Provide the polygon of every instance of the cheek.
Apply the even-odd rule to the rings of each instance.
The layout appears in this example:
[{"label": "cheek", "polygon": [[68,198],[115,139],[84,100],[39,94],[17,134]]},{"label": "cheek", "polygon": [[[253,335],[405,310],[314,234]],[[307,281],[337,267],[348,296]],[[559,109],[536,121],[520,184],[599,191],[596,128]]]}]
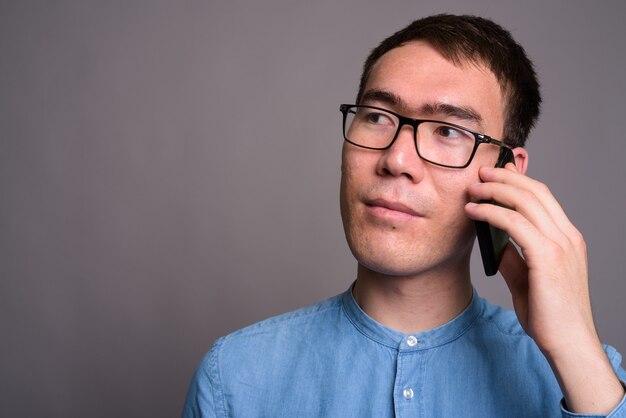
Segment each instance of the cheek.
[{"label": "cheek", "polygon": [[500,151],[500,147],[489,145],[481,145],[478,149],[471,164],[467,169],[471,169],[475,171],[477,176],[478,167],[482,166],[486,166],[493,167],[496,165]]},{"label": "cheek", "polygon": [[346,152],[344,147],[342,158],[340,191],[340,209],[344,225],[351,219],[351,210],[354,210],[354,202],[356,193],[359,188],[358,180],[364,176],[359,175],[359,167],[355,163],[354,159],[350,159],[350,153]]},{"label": "cheek", "polygon": [[476,171],[471,171],[459,170],[446,175],[438,181],[434,182],[437,194],[440,200],[439,210],[441,211],[439,216],[442,221],[442,227],[447,228],[458,228],[463,229],[472,223],[466,215],[464,208],[466,203],[470,200],[467,190],[470,185],[479,181],[478,175]]},{"label": "cheek", "polygon": [[340,195],[342,210],[344,210],[343,206],[348,202],[356,199],[358,194],[362,189],[373,181],[373,173],[375,173],[375,162],[367,153],[353,147],[344,146],[342,154],[341,174]]},{"label": "cheek", "polygon": [[441,200],[444,207],[458,207],[464,205],[468,200],[468,194],[467,190],[470,185],[480,181],[478,175],[477,170],[472,170],[468,169],[455,171],[447,173],[443,176],[439,176],[438,181],[432,181]]}]

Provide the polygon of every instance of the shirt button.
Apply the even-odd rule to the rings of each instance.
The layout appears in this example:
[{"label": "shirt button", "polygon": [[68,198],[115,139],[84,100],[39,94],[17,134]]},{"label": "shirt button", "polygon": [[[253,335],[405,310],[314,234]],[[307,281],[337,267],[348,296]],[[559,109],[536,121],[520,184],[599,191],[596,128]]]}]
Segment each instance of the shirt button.
[{"label": "shirt button", "polygon": [[418,341],[416,337],[411,335],[411,336],[408,337],[406,341],[408,346],[411,347],[415,347],[413,346],[417,345]]},{"label": "shirt button", "polygon": [[406,400],[410,400],[413,398],[414,394],[412,388],[407,388],[403,389],[403,396]]}]

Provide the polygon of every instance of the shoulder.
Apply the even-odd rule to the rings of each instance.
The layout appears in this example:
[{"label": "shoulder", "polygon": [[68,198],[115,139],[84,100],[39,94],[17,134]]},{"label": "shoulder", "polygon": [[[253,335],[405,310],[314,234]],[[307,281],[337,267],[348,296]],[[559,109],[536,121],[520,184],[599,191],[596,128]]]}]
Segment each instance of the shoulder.
[{"label": "shoulder", "polygon": [[481,298],[482,311],[478,319],[480,325],[484,327],[491,327],[494,331],[503,335],[514,337],[528,337],[521,325],[514,311],[494,304],[484,298]]},{"label": "shoulder", "polygon": [[243,340],[265,338],[278,338],[282,335],[307,331],[324,324],[322,319],[335,316],[342,311],[342,295],[338,295],[324,301],[289,312],[266,319],[236,331],[225,336],[220,339],[222,343],[226,345],[239,342]]},{"label": "shoulder", "polygon": [[220,338],[216,341],[204,360],[205,365],[222,368],[227,366],[247,364],[270,364],[274,361],[281,362],[287,357],[294,355],[305,346],[310,346],[311,341],[328,340],[337,329],[336,324],[345,320],[342,304],[341,294],[324,301],[286,313],[266,319],[236,331]]}]

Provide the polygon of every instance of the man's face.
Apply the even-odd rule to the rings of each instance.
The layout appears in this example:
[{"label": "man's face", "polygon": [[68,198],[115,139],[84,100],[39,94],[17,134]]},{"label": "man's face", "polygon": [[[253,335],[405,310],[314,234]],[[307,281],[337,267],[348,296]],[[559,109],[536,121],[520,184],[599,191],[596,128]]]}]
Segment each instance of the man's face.
[{"label": "man's face", "polygon": [[[474,239],[474,226],[464,213],[464,206],[467,201],[466,189],[469,185],[478,181],[478,167],[485,165],[494,166],[500,148],[492,145],[481,145],[469,167],[462,169],[453,169],[435,166],[420,159],[415,149],[412,127],[406,125],[402,129],[392,147],[383,151],[367,150],[344,142],[342,157],[341,212],[348,244],[360,264],[368,269],[385,274],[406,276],[460,265],[469,257]],[[432,119],[452,122],[500,140],[503,129],[504,101],[500,87],[493,73],[486,68],[468,62],[460,66],[455,66],[424,41],[409,43],[387,52],[374,66],[364,90],[362,104],[379,106],[413,118]]]}]

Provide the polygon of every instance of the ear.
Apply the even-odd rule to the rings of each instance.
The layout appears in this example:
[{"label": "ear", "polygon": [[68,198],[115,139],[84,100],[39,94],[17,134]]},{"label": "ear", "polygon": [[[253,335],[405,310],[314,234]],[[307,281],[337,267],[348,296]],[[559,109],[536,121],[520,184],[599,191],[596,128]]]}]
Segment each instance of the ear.
[{"label": "ear", "polygon": [[525,148],[519,147],[512,149],[515,160],[515,164],[517,169],[520,173],[525,174],[527,170],[528,164],[528,153]]}]

